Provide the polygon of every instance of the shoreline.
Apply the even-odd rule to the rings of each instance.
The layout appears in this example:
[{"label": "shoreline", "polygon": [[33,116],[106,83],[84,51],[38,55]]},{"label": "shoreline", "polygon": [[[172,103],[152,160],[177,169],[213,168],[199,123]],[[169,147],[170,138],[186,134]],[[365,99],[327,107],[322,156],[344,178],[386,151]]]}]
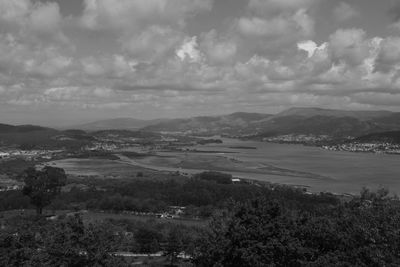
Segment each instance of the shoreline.
[{"label": "shoreline", "polygon": [[[305,193],[314,194],[326,193],[330,193],[337,196],[350,197],[354,197],[357,195],[354,193],[343,193],[325,190],[314,190],[311,185],[294,183],[283,183],[267,180],[266,181],[265,177],[268,177],[268,174],[264,174],[264,179],[258,179],[255,177],[250,177],[246,175],[233,171],[198,169],[181,169],[173,167],[158,166],[154,166],[140,163],[123,155],[121,159],[117,161],[121,163],[132,165],[144,168],[155,171],[175,173],[178,172],[182,175],[191,177],[191,176],[202,172],[213,171],[226,173],[231,174],[233,179],[237,178],[243,181],[245,181],[251,184],[257,183],[261,183],[265,185],[269,185],[271,186],[276,185],[294,187],[292,188],[306,189]],[[277,176],[285,177],[285,175],[274,175]]]}]

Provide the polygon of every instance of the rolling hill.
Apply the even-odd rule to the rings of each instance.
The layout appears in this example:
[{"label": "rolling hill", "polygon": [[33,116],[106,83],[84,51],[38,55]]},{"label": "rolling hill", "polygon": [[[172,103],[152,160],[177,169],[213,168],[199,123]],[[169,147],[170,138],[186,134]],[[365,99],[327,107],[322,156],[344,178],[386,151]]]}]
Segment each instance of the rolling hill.
[{"label": "rolling hill", "polygon": [[5,124],[0,124],[0,144],[5,145],[17,145],[24,149],[45,148],[49,148],[71,147],[69,148],[79,147],[88,143],[94,140],[94,138],[83,131],[79,130],[68,130],[62,131],[50,128],[32,125],[25,125],[17,126]]},{"label": "rolling hill", "polygon": [[182,132],[205,135],[224,134],[237,136],[251,135],[261,137],[267,137],[279,135],[294,134],[303,134],[326,135],[332,136],[338,138],[350,136],[355,137],[375,132],[400,130],[400,113],[395,113],[388,111],[349,111],[315,108],[291,108],[275,115],[255,113],[235,113],[223,116],[196,117],[184,119],[175,119],[145,127],[145,131],[170,132]]},{"label": "rolling hill", "polygon": [[114,118],[116,119],[99,120],[99,121],[68,127],[70,128],[79,129],[87,131],[91,131],[112,130],[137,130],[145,127],[151,125],[155,124],[160,123],[167,120],[160,119],[150,120],[143,120],[131,118]]},{"label": "rolling hill", "polygon": [[[54,144],[54,140],[89,142],[96,136],[113,134],[124,135],[132,136],[132,131],[138,132],[133,135],[141,135],[151,136],[150,132],[156,133],[165,132],[175,132],[205,136],[216,135],[241,136],[260,138],[291,134],[298,135],[326,135],[337,139],[363,136],[374,133],[400,131],[400,113],[385,111],[349,111],[315,108],[292,108],[274,115],[268,114],[239,112],[227,115],[215,116],[203,116],[179,119],[140,120],[128,118],[123,118],[99,121],[74,127],[76,130],[59,131],[54,129],[30,125],[16,126],[0,124],[0,142],[20,144]],[[89,133],[82,130],[91,131]]]},{"label": "rolling hill", "polygon": [[361,120],[368,120],[376,118],[379,118],[392,115],[393,113],[389,111],[360,111],[338,110],[329,109],[315,108],[308,108],[294,107],[281,112],[275,115],[274,118],[282,117],[295,116],[299,116],[308,118],[317,116],[332,117],[346,117],[355,118]]},{"label": "rolling hill", "polygon": [[362,136],[359,137],[351,141],[361,143],[383,143],[400,144],[400,131],[391,131],[387,132],[384,132],[374,133]]},{"label": "rolling hill", "polygon": [[181,132],[207,135],[222,134],[239,135],[257,132],[261,129],[257,128],[266,120],[272,116],[272,115],[267,114],[238,112],[233,114],[218,116],[205,116],[182,119],[174,119],[145,127],[144,131],[169,132]]}]

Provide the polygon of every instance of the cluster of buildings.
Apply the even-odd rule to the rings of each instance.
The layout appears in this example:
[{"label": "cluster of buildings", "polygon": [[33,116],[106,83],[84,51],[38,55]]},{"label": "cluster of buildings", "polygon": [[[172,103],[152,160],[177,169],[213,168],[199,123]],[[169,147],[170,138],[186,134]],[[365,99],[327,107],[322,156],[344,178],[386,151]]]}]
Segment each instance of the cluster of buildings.
[{"label": "cluster of buildings", "polygon": [[380,153],[393,154],[400,154],[400,144],[395,144],[384,142],[364,143],[352,142],[350,143],[340,144],[328,146],[322,146],[322,148],[329,150],[337,151],[358,152]]},{"label": "cluster of buildings", "polygon": [[94,144],[88,145],[83,148],[83,150],[88,151],[113,151],[117,149],[118,148],[116,144],[105,143],[99,142],[95,142]]},{"label": "cluster of buildings", "polygon": [[8,185],[1,185],[0,183],[0,192],[11,191],[21,190],[23,187],[24,186],[16,184]]},{"label": "cluster of buildings", "polygon": [[4,160],[18,158],[22,158],[26,160],[35,160],[39,158],[51,160],[55,155],[60,153],[64,151],[60,150],[24,150],[16,148],[9,148],[7,149],[3,149],[0,153],[0,160]]},{"label": "cluster of buildings", "polygon": [[21,190],[23,186],[23,183],[21,182],[10,178],[6,175],[0,175],[0,192],[8,191]]},{"label": "cluster of buildings", "polygon": [[327,135],[323,135],[305,134],[290,134],[286,135],[280,135],[271,137],[267,137],[263,138],[263,141],[267,142],[284,143],[292,143],[311,144],[315,144],[331,140],[331,137]]}]

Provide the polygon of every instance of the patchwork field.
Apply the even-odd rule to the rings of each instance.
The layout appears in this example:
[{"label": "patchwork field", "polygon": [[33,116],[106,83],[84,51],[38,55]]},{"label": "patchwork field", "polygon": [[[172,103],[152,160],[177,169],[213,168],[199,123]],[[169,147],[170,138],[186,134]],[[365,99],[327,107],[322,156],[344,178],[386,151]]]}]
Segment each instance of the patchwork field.
[{"label": "patchwork field", "polygon": [[138,177],[150,177],[153,179],[163,179],[170,176],[171,174],[167,172],[161,172],[152,170],[138,166],[131,165],[117,160],[97,159],[86,159],[71,158],[67,159],[52,161],[45,164],[55,167],[63,168],[68,175],[75,177],[82,178],[93,177],[107,179],[124,179],[128,178],[130,179]]}]

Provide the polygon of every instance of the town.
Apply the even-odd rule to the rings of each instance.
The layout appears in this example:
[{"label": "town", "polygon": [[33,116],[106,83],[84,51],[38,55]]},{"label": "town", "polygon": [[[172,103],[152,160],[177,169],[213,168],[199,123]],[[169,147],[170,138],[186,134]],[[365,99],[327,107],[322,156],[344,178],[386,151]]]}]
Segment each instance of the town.
[{"label": "town", "polygon": [[298,144],[313,145],[317,145],[323,142],[331,141],[332,137],[325,135],[303,134],[288,134],[286,135],[279,135],[270,137],[266,137],[262,139],[264,142],[283,143]]},{"label": "town", "polygon": [[400,144],[396,144],[385,142],[363,143],[354,142],[350,142],[350,143],[339,144],[335,145],[326,145],[321,147],[324,149],[335,151],[358,152],[373,153],[396,154],[400,154]]}]

